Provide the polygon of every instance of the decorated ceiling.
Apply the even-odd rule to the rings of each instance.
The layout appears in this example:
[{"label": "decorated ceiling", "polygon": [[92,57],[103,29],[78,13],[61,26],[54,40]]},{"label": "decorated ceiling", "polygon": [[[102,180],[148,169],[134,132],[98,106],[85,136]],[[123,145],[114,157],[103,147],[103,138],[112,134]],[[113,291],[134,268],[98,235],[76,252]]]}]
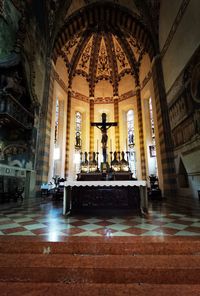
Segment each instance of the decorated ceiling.
[{"label": "decorated ceiling", "polygon": [[101,80],[108,80],[113,86],[113,88],[117,90],[118,83],[123,76],[127,74],[134,75],[138,70],[145,51],[143,47],[135,38],[130,35],[120,37],[113,33],[102,31],[94,32],[76,35],[72,38],[62,47],[61,52],[62,55],[68,68],[69,75],[70,79],[77,75],[85,77],[91,87]]},{"label": "decorated ceiling", "polygon": [[[54,43],[52,57],[55,64],[57,59],[61,55],[68,69],[69,86],[71,89],[73,78],[78,75],[85,77],[89,85],[89,92],[91,97],[94,97],[95,87],[100,80],[107,80],[113,85],[113,95],[118,97],[119,81],[126,75],[132,75],[135,81],[135,86],[140,86],[140,74],[142,58],[146,52],[151,61],[159,50],[156,37],[156,27],[150,19],[143,16],[145,11],[148,12],[147,7],[153,2],[145,0],[144,5],[138,5],[136,10],[127,9],[124,5],[126,1],[85,1],[85,6],[78,10],[72,5],[69,10],[71,14],[60,28]],[[132,1],[131,3],[137,6],[138,1]],[[156,0],[155,3],[160,3]]]}]

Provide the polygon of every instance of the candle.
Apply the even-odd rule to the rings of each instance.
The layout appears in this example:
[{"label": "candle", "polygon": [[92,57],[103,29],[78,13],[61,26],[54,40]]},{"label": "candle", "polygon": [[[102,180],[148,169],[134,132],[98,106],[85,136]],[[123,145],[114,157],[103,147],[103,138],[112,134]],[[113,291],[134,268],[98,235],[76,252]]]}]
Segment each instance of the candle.
[{"label": "candle", "polygon": [[110,139],[110,148],[112,152],[112,139]]},{"label": "candle", "polygon": [[98,138],[97,140],[97,154],[98,152]]},{"label": "candle", "polygon": [[128,151],[128,149],[127,138],[126,139],[126,151]]}]

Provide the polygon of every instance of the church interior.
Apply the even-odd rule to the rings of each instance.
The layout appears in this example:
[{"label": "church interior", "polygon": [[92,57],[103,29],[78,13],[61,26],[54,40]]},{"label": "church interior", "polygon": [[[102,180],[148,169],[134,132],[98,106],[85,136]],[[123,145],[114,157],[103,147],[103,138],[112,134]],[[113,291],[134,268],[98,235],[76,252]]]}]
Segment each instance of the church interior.
[{"label": "church interior", "polygon": [[101,295],[170,295],[173,288],[174,295],[200,295],[200,257],[200,70],[200,4],[199,0],[26,0],[0,0],[0,270],[0,289],[5,295]]}]

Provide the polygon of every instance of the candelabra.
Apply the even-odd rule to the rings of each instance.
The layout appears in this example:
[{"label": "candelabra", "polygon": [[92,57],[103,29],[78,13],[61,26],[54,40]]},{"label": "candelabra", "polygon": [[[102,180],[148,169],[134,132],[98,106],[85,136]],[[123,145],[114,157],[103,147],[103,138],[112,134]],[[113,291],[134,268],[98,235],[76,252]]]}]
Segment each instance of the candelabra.
[{"label": "candelabra", "polygon": [[127,161],[129,169],[130,171],[130,165],[129,158],[130,152],[128,151],[126,151],[127,157]]},{"label": "candelabra", "polygon": [[126,151],[127,159],[128,164],[129,162],[129,156],[130,152],[128,151]]},{"label": "candelabra", "polygon": [[97,173],[99,170],[99,152],[95,153],[97,154]]},{"label": "candelabra", "polygon": [[111,150],[110,153],[110,168],[112,172],[112,156],[113,152]]},{"label": "candelabra", "polygon": [[80,164],[82,164],[82,160],[83,152],[81,150],[80,155]]},{"label": "candelabra", "polygon": [[89,164],[91,162],[92,156],[92,152],[90,152],[92,151],[88,152],[89,156]]},{"label": "candelabra", "polygon": [[120,163],[120,151],[118,151],[118,160]]}]

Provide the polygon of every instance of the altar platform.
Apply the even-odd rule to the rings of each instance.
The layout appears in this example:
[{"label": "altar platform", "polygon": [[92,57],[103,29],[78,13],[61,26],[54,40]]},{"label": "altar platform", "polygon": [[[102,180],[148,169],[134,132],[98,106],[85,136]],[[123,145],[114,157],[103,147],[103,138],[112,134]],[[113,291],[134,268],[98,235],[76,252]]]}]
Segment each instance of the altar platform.
[{"label": "altar platform", "polygon": [[123,207],[125,203],[129,208],[132,208],[140,214],[144,214],[148,212],[147,186],[146,181],[119,180],[115,181],[66,181],[64,184],[63,212],[63,215],[69,215],[73,209],[81,208],[85,206],[95,206],[97,205],[106,207],[108,205],[112,207],[118,204],[120,207],[120,203]]}]

